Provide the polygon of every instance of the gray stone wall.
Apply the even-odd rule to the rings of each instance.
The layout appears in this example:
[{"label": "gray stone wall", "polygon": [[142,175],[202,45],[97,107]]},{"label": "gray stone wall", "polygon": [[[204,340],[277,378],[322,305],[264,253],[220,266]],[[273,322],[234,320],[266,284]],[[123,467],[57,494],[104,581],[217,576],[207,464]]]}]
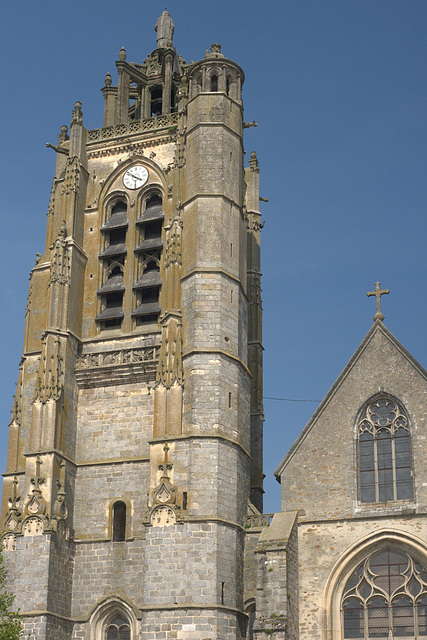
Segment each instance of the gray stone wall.
[{"label": "gray stone wall", "polygon": [[141,637],[147,640],[244,640],[245,618],[234,611],[218,607],[220,608],[204,608],[200,609],[194,608],[177,608],[170,610],[144,611],[143,616]]},{"label": "gray stone wall", "polygon": [[109,596],[116,595],[131,603],[136,607],[140,607],[143,603],[144,579],[144,542],[141,538],[124,542],[92,542],[76,544],[74,577],[73,581],[72,616],[77,619],[88,619],[91,612],[102,598]]},{"label": "gray stone wall", "polygon": [[356,360],[340,379],[328,401],[314,417],[289,457],[281,478],[282,496],[282,510],[305,509],[307,519],[349,518],[366,509],[357,502],[356,418],[361,407],[372,395],[382,391],[398,398],[409,413],[411,428],[415,494],[414,501],[418,510],[425,510],[427,503],[427,488],[425,470],[425,458],[427,454],[427,384],[424,376],[417,371],[408,357],[381,330],[373,333],[372,338]]},{"label": "gray stone wall", "polygon": [[115,500],[123,500],[128,504],[127,515],[127,530],[130,537],[139,534],[143,531],[142,523],[147,507],[148,477],[148,462],[113,463],[79,467],[77,473],[75,486],[74,521],[74,535],[76,539],[105,539],[111,537],[111,507]]},{"label": "gray stone wall", "polygon": [[79,390],[79,409],[77,425],[77,448],[76,457],[79,462],[93,460],[127,458],[132,458],[149,455],[148,440],[152,435],[153,413],[153,394],[149,393],[145,384],[140,383],[83,389]]}]

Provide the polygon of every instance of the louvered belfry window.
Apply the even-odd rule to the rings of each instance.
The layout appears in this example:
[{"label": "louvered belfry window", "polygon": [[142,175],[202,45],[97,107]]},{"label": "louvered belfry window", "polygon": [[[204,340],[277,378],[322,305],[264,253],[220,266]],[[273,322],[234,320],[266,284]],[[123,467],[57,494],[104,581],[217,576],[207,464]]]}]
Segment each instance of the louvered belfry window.
[{"label": "louvered belfry window", "polygon": [[371,402],[364,411],[358,425],[359,496],[360,502],[365,503],[382,503],[403,500],[411,500],[413,495],[412,486],[411,451],[409,421],[403,409],[396,401],[383,397]]},{"label": "louvered belfry window", "polygon": [[346,584],[342,601],[343,639],[358,638],[369,640],[377,638],[410,639],[414,640],[427,638],[427,572],[425,566],[408,554],[388,547],[367,557],[352,573]]}]

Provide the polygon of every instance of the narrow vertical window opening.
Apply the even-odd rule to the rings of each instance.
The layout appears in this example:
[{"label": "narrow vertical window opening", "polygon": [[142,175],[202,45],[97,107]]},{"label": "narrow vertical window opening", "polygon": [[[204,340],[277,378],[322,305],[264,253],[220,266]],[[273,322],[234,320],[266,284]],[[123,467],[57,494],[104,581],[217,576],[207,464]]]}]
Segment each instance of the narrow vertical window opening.
[{"label": "narrow vertical window opening", "polygon": [[125,541],[126,535],[126,506],[124,502],[120,501],[114,504],[113,509],[113,535],[112,537],[114,542],[118,542]]},{"label": "narrow vertical window opening", "polygon": [[211,91],[213,92],[217,92],[218,90],[218,76],[215,74],[211,76]]}]

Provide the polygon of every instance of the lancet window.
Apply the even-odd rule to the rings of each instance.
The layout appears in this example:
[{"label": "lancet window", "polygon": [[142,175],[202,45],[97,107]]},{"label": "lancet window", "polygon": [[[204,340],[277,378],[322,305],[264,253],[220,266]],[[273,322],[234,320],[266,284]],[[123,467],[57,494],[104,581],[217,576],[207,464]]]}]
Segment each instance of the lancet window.
[{"label": "lancet window", "polygon": [[392,501],[409,500],[413,497],[410,431],[409,422],[405,410],[394,400],[384,396],[370,402],[364,411],[358,423],[359,496],[360,502],[365,503],[382,503]]},{"label": "lancet window", "polygon": [[427,638],[427,571],[424,565],[407,553],[391,548],[387,548],[370,555],[354,570],[346,584],[342,600],[342,626],[344,639],[359,638],[366,640],[377,638],[410,639],[414,640]]},{"label": "lancet window", "polygon": [[100,300],[100,311],[95,318],[101,329],[111,329],[120,328],[124,314],[123,309],[123,299],[125,291],[124,276],[124,271],[126,252],[126,237],[128,224],[127,213],[127,203],[122,199],[116,201],[110,209],[108,218],[101,228],[103,243],[103,248],[99,255],[101,261],[103,278],[103,285],[97,290],[97,295]]},{"label": "lancet window", "polygon": [[137,278],[133,286],[135,301],[135,307],[132,315],[138,325],[142,325],[157,322],[161,310],[159,300],[162,281],[160,275],[160,264],[163,247],[162,234],[164,214],[162,210],[162,199],[158,193],[152,193],[147,197],[143,214],[136,220],[139,236],[139,243],[135,250],[135,254],[137,258]]},{"label": "lancet window", "polygon": [[218,76],[215,74],[213,74],[210,79],[210,90],[213,92],[217,92],[218,90]]},{"label": "lancet window", "polygon": [[118,542],[125,541],[126,537],[126,507],[125,502],[119,501],[113,505],[112,520],[112,538],[114,542]]},{"label": "lancet window", "polygon": [[151,101],[150,99],[151,107],[151,116],[156,116],[161,115],[162,111],[162,87],[153,87],[151,90]]}]

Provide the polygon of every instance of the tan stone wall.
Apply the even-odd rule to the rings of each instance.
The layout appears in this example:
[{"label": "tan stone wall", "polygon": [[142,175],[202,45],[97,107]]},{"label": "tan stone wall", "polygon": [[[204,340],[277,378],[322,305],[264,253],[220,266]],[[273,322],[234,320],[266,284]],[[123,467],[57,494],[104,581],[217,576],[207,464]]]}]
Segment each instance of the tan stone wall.
[{"label": "tan stone wall", "polygon": [[378,518],[374,520],[361,520],[325,522],[304,522],[299,524],[298,536],[299,594],[299,640],[341,640],[340,621],[340,598],[347,578],[356,565],[379,545],[392,546],[409,551],[423,549],[425,561],[427,564],[427,521],[424,516],[414,517],[397,516],[390,518]]}]

